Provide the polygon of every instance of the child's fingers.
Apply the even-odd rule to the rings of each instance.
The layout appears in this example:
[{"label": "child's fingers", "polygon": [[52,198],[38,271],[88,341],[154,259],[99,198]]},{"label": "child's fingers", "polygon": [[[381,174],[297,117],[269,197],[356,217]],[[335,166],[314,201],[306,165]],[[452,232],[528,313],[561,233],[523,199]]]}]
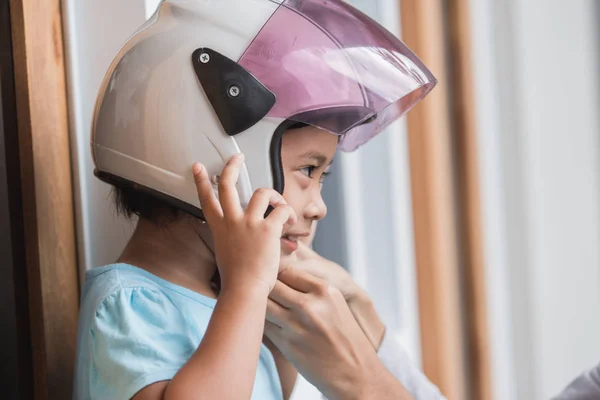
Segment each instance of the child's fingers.
[{"label": "child's fingers", "polygon": [[286,203],[281,194],[276,191],[272,189],[261,188],[256,190],[251,198],[247,209],[247,213],[251,218],[258,219],[263,219],[269,205],[276,207]]},{"label": "child's fingers", "polygon": [[198,197],[200,202],[203,213],[208,222],[211,223],[216,218],[222,215],[221,207],[215,194],[206,169],[202,164],[196,163],[193,167],[194,178],[197,190]]},{"label": "child's fingers", "polygon": [[280,204],[274,209],[266,219],[268,221],[270,221],[283,228],[283,225],[287,224],[290,225],[294,225],[297,221],[297,216],[293,208],[286,204]]},{"label": "child's fingers", "polygon": [[238,193],[236,188],[236,184],[239,177],[241,166],[244,160],[244,155],[240,153],[233,156],[227,163],[224,168],[220,177],[218,187],[219,195],[219,199],[223,212],[224,216],[234,218],[243,215],[243,210],[241,206]]}]

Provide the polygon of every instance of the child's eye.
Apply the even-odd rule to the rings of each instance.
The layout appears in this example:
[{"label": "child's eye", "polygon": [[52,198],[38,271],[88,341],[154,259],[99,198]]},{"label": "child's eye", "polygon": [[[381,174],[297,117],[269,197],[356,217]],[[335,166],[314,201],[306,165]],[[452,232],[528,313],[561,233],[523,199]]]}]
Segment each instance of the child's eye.
[{"label": "child's eye", "polygon": [[310,178],[312,178],[312,176],[313,172],[318,168],[314,166],[309,166],[302,168],[300,171]]},{"label": "child's eye", "polygon": [[[314,166],[307,166],[299,170],[308,177],[312,179],[314,172],[320,167]],[[325,180],[330,174],[330,172],[326,171],[324,172],[323,172],[319,178],[320,185],[321,184],[323,184]]]}]

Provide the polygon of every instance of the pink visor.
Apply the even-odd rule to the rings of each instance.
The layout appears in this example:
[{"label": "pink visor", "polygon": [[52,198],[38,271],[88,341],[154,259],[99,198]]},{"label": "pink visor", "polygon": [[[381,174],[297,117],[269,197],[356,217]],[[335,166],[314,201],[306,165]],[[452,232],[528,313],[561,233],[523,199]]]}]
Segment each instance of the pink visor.
[{"label": "pink visor", "polygon": [[408,111],[431,91],[437,82],[435,78],[423,63],[397,38],[376,22],[351,6],[339,0],[284,0],[244,53],[238,63],[252,74],[276,96],[276,103],[266,116],[288,119],[322,128],[341,136],[340,148],[345,151],[355,150]]}]

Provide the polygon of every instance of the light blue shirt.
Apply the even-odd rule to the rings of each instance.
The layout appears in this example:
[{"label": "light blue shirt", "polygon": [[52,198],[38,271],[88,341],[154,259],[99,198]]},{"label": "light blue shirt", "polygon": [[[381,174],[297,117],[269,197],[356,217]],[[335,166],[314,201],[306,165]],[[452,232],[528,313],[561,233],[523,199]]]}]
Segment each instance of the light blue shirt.
[{"label": "light blue shirt", "polygon": [[[192,355],[200,344],[217,301],[168,282],[144,270],[125,264],[116,264],[94,269],[88,272],[82,294],[77,343],[77,355],[74,388],[74,400],[99,399],[122,400],[129,399],[146,386],[159,381],[170,380]],[[279,400],[283,398],[280,381],[272,353],[262,344],[252,400]]]}]

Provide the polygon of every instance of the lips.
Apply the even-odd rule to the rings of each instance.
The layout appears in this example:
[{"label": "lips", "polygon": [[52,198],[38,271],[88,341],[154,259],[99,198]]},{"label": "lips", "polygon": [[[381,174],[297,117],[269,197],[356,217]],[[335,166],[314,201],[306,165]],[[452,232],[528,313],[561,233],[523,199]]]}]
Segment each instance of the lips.
[{"label": "lips", "polygon": [[288,232],[284,234],[283,234],[281,238],[282,243],[285,247],[284,248],[288,250],[286,251],[292,252],[296,251],[298,248],[298,242],[299,238],[304,237],[306,237],[310,235],[309,233],[296,233]]},{"label": "lips", "polygon": [[286,233],[282,235],[282,238],[288,239],[288,240],[297,242],[299,238],[306,237],[307,237],[311,234],[308,232],[298,233],[290,232],[286,232]]},{"label": "lips", "polygon": [[298,240],[298,236],[291,235],[286,233],[286,234],[283,235],[282,238],[293,242],[297,242]]}]

